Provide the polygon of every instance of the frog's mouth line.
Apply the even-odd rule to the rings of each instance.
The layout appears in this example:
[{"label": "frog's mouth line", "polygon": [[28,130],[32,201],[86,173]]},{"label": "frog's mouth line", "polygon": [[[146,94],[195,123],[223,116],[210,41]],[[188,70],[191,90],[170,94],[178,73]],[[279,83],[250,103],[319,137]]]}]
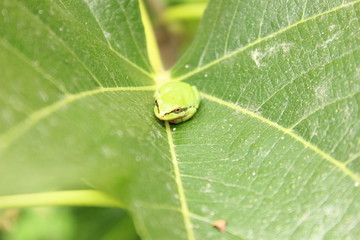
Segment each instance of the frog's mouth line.
[{"label": "frog's mouth line", "polygon": [[178,118],[168,119],[164,119],[160,117],[162,116],[159,116],[159,119],[165,121],[171,121],[186,117],[188,114],[185,114],[185,115],[177,117]]},{"label": "frog's mouth line", "polygon": [[[157,113],[158,113],[157,116],[160,120],[167,121],[171,121],[186,117],[187,116],[189,115],[187,114],[183,115],[176,118],[170,119],[163,119],[162,116],[164,117],[165,116],[171,113],[174,113],[174,111],[169,112],[162,115],[160,113],[160,110],[158,105],[156,103]],[[182,109],[181,113],[187,110],[189,108],[182,108]]]},{"label": "frog's mouth line", "polygon": [[[189,108],[181,108],[181,111],[180,112],[176,112],[176,110],[174,110],[170,112],[164,114],[164,116],[169,114],[172,113],[180,113],[185,111]],[[158,110],[160,113],[159,109]]]}]

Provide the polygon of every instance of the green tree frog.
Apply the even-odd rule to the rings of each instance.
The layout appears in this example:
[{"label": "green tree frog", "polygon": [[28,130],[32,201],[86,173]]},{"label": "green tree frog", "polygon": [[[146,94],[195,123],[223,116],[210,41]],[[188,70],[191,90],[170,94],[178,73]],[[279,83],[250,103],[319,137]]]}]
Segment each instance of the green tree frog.
[{"label": "green tree frog", "polygon": [[171,123],[177,124],[185,121],[191,118],[195,114],[200,103],[201,98],[199,92],[195,86],[191,86],[187,83],[178,81],[164,83],[155,93],[155,101],[154,112],[157,118],[161,120],[168,121]]}]

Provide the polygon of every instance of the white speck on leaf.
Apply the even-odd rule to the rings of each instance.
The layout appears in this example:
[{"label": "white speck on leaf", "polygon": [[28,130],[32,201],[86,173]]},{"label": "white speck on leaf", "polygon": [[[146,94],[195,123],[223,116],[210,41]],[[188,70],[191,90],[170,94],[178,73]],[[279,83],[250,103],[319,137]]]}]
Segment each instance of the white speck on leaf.
[{"label": "white speck on leaf", "polygon": [[101,149],[102,152],[105,157],[109,158],[117,155],[116,151],[108,146],[102,146]]},{"label": "white speck on leaf", "polygon": [[211,187],[212,189],[212,185],[209,183],[207,183],[204,190],[204,193],[208,193],[212,192]]},{"label": "white speck on leaf", "polygon": [[40,97],[43,101],[47,101],[49,98],[47,94],[45,93],[47,92],[41,91],[38,92]]},{"label": "white speck on leaf", "polygon": [[264,54],[260,52],[256,49],[255,51],[251,51],[251,57],[257,66],[258,67],[262,66],[261,65],[260,60],[262,59],[263,55]]},{"label": "white speck on leaf", "polygon": [[62,33],[63,29],[62,26],[61,28],[60,26],[59,31],[61,31]]},{"label": "white speck on leaf", "polygon": [[40,62],[36,60],[32,62],[35,67],[37,67],[41,64],[38,63]]},{"label": "white speck on leaf", "polygon": [[328,94],[328,90],[329,84],[326,82],[324,82],[322,83],[315,88],[315,92],[316,96],[319,100],[319,101],[323,102],[326,101],[327,96]]},{"label": "white speck on leaf", "polygon": [[136,162],[140,162],[141,160],[141,156],[137,155],[135,158]]},{"label": "white speck on leaf", "polygon": [[337,39],[340,34],[342,34],[342,31],[340,31],[334,34],[330,37],[322,44],[321,43],[321,47],[326,48],[328,44],[332,42],[336,39]]},{"label": "white speck on leaf", "polygon": [[257,174],[254,172],[251,174],[254,176]]},{"label": "white speck on leaf", "polygon": [[123,131],[119,130],[118,129],[115,133],[116,135],[120,137],[123,136]]},{"label": "white speck on leaf", "polygon": [[289,52],[292,45],[291,43],[283,42],[270,47],[265,49],[264,51],[260,51],[259,49],[255,49],[254,51],[251,51],[251,57],[253,61],[254,61],[258,68],[264,65],[262,61],[265,57],[269,57],[279,52],[280,51],[287,53]]},{"label": "white speck on leaf", "polygon": [[43,10],[39,10],[38,13],[41,14],[43,13]]},{"label": "white speck on leaf", "polygon": [[207,206],[203,205],[204,206],[200,206],[202,207],[200,208],[202,213],[208,214],[208,213],[210,210]]},{"label": "white speck on leaf", "polygon": [[186,69],[190,68],[190,67],[187,63],[185,66]]},{"label": "white speck on leaf", "polygon": [[112,34],[108,32],[104,31],[104,35],[106,39],[110,40],[112,38]]},{"label": "white speck on leaf", "polygon": [[136,135],[136,131],[134,129],[130,128],[126,129],[128,131],[126,131],[129,136],[135,137]]},{"label": "white speck on leaf", "polygon": [[11,111],[9,109],[5,108],[6,109],[3,109],[1,113],[2,113],[1,116],[2,114],[2,119],[6,121],[4,122],[12,122],[13,120],[13,115]]},{"label": "white speck on leaf", "polygon": [[283,51],[284,52],[286,53],[289,52],[290,49],[292,45],[291,43],[282,43],[278,45]]},{"label": "white speck on leaf", "polygon": [[324,212],[326,216],[340,215],[341,214],[341,210],[336,206],[325,206],[324,208]]},{"label": "white speck on leaf", "polygon": [[355,187],[359,187],[360,183],[359,182],[355,182],[354,185]]}]

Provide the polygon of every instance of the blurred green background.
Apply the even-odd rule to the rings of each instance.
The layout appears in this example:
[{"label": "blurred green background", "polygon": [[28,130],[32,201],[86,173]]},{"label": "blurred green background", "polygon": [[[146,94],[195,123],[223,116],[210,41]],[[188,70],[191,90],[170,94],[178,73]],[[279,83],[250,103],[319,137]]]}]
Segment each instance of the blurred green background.
[{"label": "blurred green background", "polygon": [[134,240],[139,239],[137,235],[130,217],[126,212],[120,209],[106,208],[78,207],[74,208],[64,207],[38,207],[40,208],[16,209],[11,209],[0,211],[0,229],[1,227],[0,238],[2,240],[87,240],[95,239],[98,240],[111,240],[115,239]]},{"label": "blurred green background", "polygon": [[208,0],[146,0],[148,10],[152,19],[161,53],[164,64],[166,64],[165,68],[170,68],[183,53],[187,49],[193,38],[207,4]]}]

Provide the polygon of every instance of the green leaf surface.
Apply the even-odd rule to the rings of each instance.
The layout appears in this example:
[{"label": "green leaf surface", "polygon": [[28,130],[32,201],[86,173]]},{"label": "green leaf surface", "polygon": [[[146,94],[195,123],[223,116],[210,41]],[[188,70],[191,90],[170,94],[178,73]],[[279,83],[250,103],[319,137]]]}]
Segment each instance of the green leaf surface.
[{"label": "green leaf surface", "polygon": [[[147,56],[150,36],[146,37],[137,0],[78,1],[37,1],[5,0],[0,2],[0,64],[1,68],[0,93],[0,195],[72,189],[94,188],[112,194],[122,202],[130,212],[139,235],[144,239],[354,239],[360,236],[360,160],[360,136],[359,17],[360,1],[256,1],[210,1],[196,38],[186,53],[170,71],[172,80],[182,80],[197,86],[203,98],[199,111],[192,120],[179,125],[170,125],[156,120],[152,113],[154,92],[160,72],[153,73],[154,56]],[[228,224],[225,232],[220,232],[210,224],[217,219],[225,219]]]}]

